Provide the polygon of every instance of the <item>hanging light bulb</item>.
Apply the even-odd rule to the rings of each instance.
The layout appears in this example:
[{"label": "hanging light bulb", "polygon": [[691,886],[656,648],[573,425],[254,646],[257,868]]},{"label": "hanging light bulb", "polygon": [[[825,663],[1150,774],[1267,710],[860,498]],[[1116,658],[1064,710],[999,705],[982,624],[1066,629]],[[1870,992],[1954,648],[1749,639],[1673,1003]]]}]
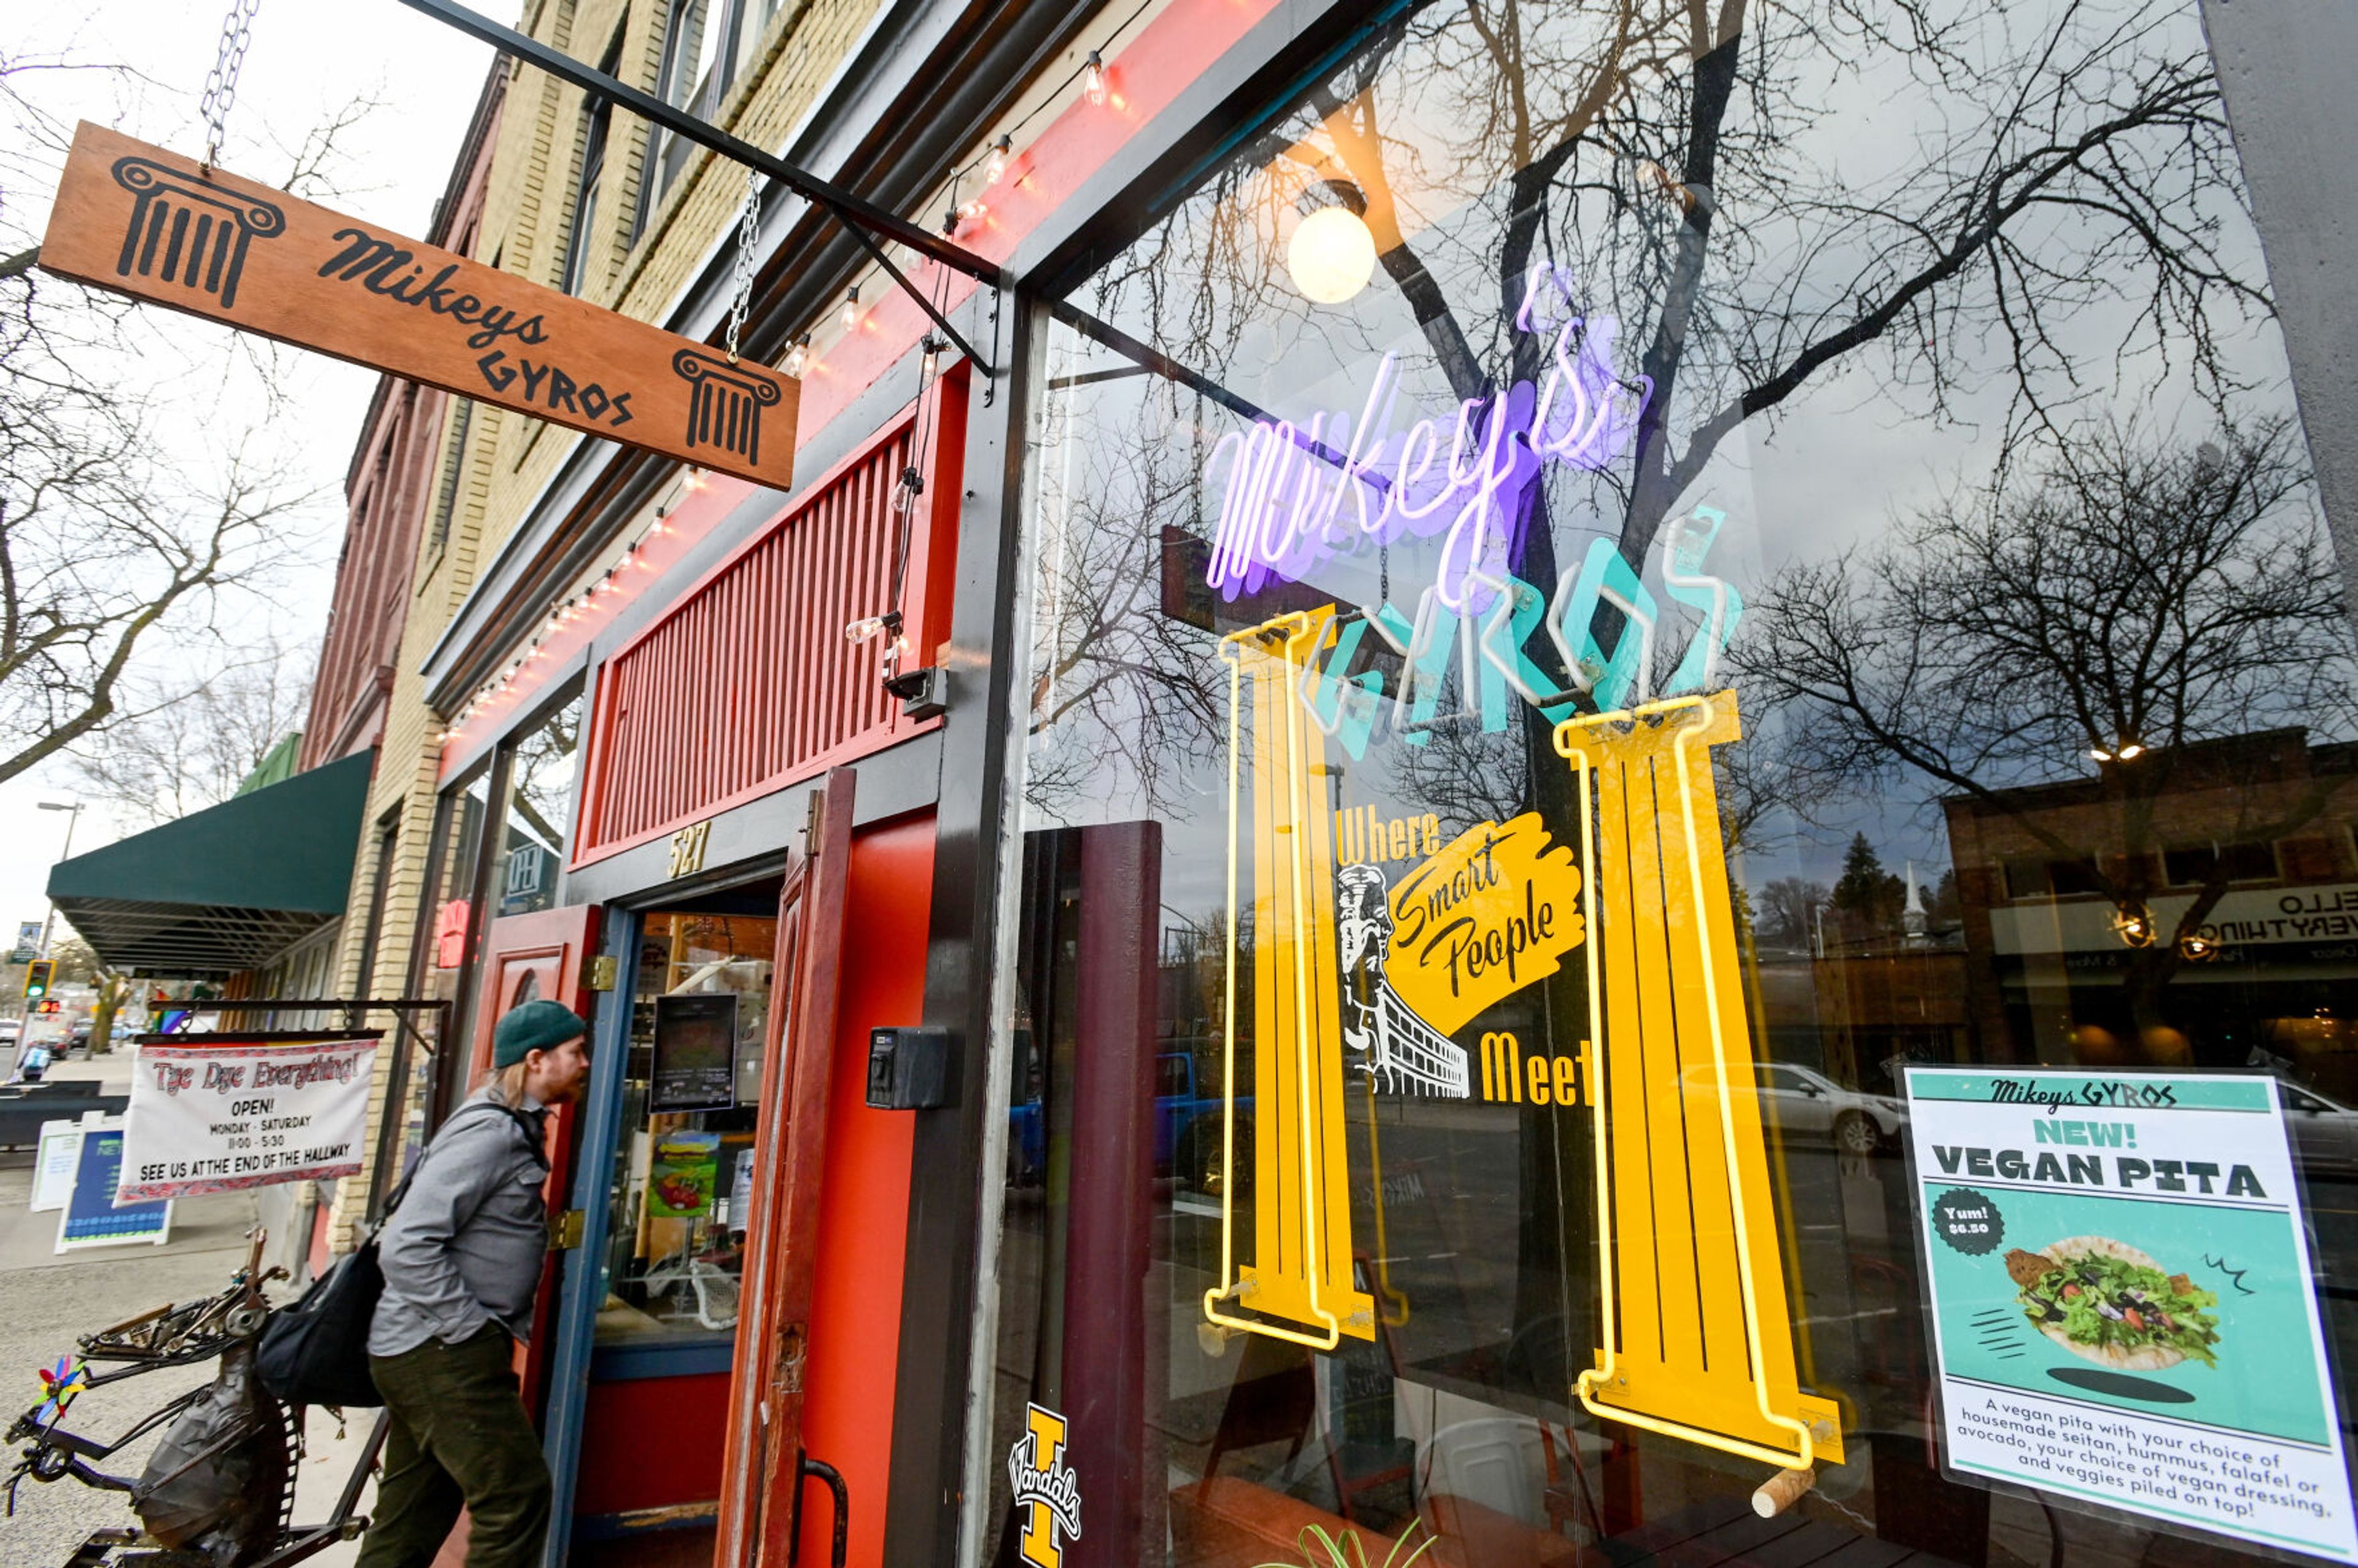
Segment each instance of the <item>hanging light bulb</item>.
[{"label": "hanging light bulb", "polygon": [[787,354],[783,367],[785,374],[790,378],[800,379],[805,373],[806,368],[811,334],[806,332],[796,340]]},{"label": "hanging light bulb", "polygon": [[1004,177],[1011,151],[1011,136],[1003,135],[993,143],[986,166],[984,178],[986,186],[994,185]]},{"label": "hanging light bulb", "polygon": [[943,346],[942,341],[929,333],[923,341],[921,365],[921,387],[931,384],[938,373],[939,360]]},{"label": "hanging light bulb", "polygon": [[1352,298],[1368,284],[1377,261],[1377,250],[1370,229],[1357,214],[1340,206],[1321,208],[1304,217],[1295,230],[1287,247],[1288,270],[1296,286],[1306,297],[1320,304],[1340,304]]},{"label": "hanging light bulb", "polygon": [[848,290],[847,297],[840,313],[840,325],[843,331],[849,334],[857,325],[860,289],[855,285]]},{"label": "hanging light bulb", "polygon": [[1106,102],[1108,95],[1107,73],[1098,50],[1090,50],[1087,54],[1082,75],[1082,85],[1084,95],[1091,104],[1102,106]]}]

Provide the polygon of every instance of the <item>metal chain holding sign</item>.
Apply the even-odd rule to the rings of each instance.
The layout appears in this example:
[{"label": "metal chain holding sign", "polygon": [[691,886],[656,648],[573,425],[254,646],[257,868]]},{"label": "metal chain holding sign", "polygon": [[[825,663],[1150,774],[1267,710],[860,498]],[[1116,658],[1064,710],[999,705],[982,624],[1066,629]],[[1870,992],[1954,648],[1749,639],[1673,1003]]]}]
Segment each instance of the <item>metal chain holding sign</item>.
[{"label": "metal chain holding sign", "polygon": [[208,175],[217,163],[224,142],[226,120],[235,98],[238,80],[250,41],[252,25],[261,0],[233,0],[224,21],[217,61],[205,84],[200,107],[207,125],[207,145],[201,168]]},{"label": "metal chain holding sign", "polygon": [[727,329],[726,351],[730,364],[738,363],[741,333],[750,308],[760,211],[759,173],[749,168],[745,200],[738,231],[738,247],[734,264],[733,295]]}]

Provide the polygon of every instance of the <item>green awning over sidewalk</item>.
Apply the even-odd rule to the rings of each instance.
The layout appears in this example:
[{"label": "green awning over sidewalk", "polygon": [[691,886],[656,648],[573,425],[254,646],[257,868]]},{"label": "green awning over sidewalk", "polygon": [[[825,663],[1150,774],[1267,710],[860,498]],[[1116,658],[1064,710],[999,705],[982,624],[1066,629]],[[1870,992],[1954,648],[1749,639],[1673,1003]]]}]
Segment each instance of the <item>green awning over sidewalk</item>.
[{"label": "green awning over sidewalk", "polygon": [[339,917],[345,908],[372,770],[372,753],[362,752],[55,865],[49,880],[49,898],[107,964],[121,970],[154,975],[216,977],[268,965],[291,945]]}]

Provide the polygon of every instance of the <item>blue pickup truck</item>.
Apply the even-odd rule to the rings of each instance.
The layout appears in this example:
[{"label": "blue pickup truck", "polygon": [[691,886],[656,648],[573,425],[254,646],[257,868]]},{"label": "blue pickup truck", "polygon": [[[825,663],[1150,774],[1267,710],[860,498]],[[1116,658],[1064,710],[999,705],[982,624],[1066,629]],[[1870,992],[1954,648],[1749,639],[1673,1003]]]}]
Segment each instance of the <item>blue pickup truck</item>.
[{"label": "blue pickup truck", "polygon": [[[1154,1168],[1158,1174],[1171,1174],[1201,1192],[1217,1192],[1220,1172],[1223,1104],[1217,1091],[1204,1085],[1193,1054],[1169,1051],[1156,1057],[1153,1111]],[[1045,1174],[1046,1134],[1043,1103],[1035,1073],[1025,1098],[1011,1107],[1008,1165],[1011,1183],[1040,1181]],[[1236,1141],[1240,1154],[1250,1149],[1252,1135],[1249,1095],[1237,1101]]]}]

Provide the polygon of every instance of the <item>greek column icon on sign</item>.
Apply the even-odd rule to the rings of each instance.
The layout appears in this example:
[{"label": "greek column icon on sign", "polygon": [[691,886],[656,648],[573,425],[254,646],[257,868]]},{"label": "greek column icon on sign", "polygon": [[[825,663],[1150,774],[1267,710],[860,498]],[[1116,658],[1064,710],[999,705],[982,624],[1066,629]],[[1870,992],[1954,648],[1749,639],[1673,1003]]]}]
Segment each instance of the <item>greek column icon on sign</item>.
[{"label": "greek column icon on sign", "polygon": [[686,437],[688,447],[714,446],[741,458],[749,464],[758,464],[761,410],[780,402],[784,395],[779,382],[741,362],[737,364],[684,349],[674,355],[674,371],[692,387]]},{"label": "greek column icon on sign", "polygon": [[117,265],[118,276],[151,276],[217,297],[223,309],[234,306],[240,275],[252,238],[280,235],[286,225],[285,214],[275,204],[221,189],[201,178],[140,157],[124,157],[112,166],[115,181],[136,197]]}]

